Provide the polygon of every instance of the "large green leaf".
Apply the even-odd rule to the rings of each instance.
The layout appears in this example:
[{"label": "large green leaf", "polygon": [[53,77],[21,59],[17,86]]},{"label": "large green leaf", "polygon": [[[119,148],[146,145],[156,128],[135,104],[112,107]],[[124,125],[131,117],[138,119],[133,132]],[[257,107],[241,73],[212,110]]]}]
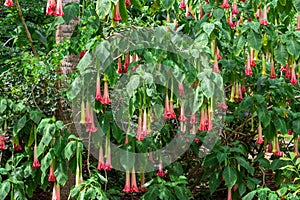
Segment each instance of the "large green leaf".
[{"label": "large green leaf", "polygon": [[7,100],[5,99],[1,99],[0,104],[0,112],[1,114],[6,110],[7,106]]},{"label": "large green leaf", "polygon": [[200,86],[197,86],[195,92],[193,104],[192,109],[192,113],[195,113],[200,110],[198,109],[202,106],[204,98],[203,99],[203,94],[201,90]]},{"label": "large green leaf", "polygon": [[104,19],[106,16],[107,15],[108,15],[111,9],[111,1],[109,0],[97,0],[96,5],[96,12],[100,19]]},{"label": "large green leaf", "polygon": [[262,106],[258,106],[257,109],[258,117],[259,119],[262,123],[264,127],[266,127],[270,124],[271,118],[271,116],[268,110]]},{"label": "large green leaf", "polygon": [[75,152],[77,144],[77,141],[70,141],[66,146],[64,149],[64,157],[69,160],[70,160],[71,157]]},{"label": "large green leaf", "polygon": [[40,156],[43,152],[46,146],[47,147],[49,145],[52,140],[54,135],[55,135],[56,129],[56,128],[55,124],[47,124],[43,130],[43,136],[38,146],[37,151],[37,156]]},{"label": "large green leaf", "polygon": [[276,116],[275,116],[273,120],[274,120],[273,122],[275,127],[278,132],[279,130],[282,134],[286,134],[287,133],[287,129],[285,120],[283,118]]},{"label": "large green leaf", "polygon": [[298,120],[294,120],[292,124],[292,128],[294,133],[298,135],[300,135],[300,119],[296,119]]},{"label": "large green leaf", "polygon": [[204,22],[202,25],[204,31],[209,35],[211,34],[215,27],[216,26],[212,23],[210,23]]},{"label": "large green leaf", "polygon": [[31,111],[30,112],[30,119],[32,120],[37,124],[39,124],[40,121],[43,116],[44,116],[43,113],[37,110],[33,110]]},{"label": "large green leaf", "polygon": [[140,78],[139,75],[132,75],[130,78],[130,80],[126,86],[126,89],[129,96],[131,96],[135,90],[139,87],[140,82]]},{"label": "large green leaf", "polygon": [[240,36],[236,39],[234,41],[234,54],[237,58],[239,56],[241,52],[245,47],[246,40],[244,36],[242,35]]},{"label": "large green leaf", "polygon": [[245,158],[238,156],[235,157],[235,158],[241,166],[245,168],[253,177],[254,173],[254,169],[255,170],[253,166],[251,166],[251,165],[248,161],[247,162]]},{"label": "large green leaf", "polygon": [[216,20],[221,20],[223,18],[224,14],[224,10],[220,8],[216,9],[213,11],[213,15]]},{"label": "large green leaf", "polygon": [[66,163],[64,162],[58,162],[60,163],[56,164],[56,169],[54,173],[55,173],[56,179],[59,184],[63,186],[64,186],[67,180],[68,180],[68,176],[66,172],[67,170]]},{"label": "large green leaf", "polygon": [[26,115],[25,115],[21,118],[20,118],[14,126],[13,131],[14,135],[16,135],[19,131],[23,129],[26,123],[27,119]]},{"label": "large green leaf", "polygon": [[229,188],[232,188],[235,183],[236,183],[237,179],[237,174],[235,169],[230,166],[226,166],[223,172],[223,176],[226,184]]},{"label": "large green leaf", "polygon": [[221,171],[220,171],[213,173],[211,177],[209,179],[209,185],[210,193],[213,194],[219,186],[220,185],[222,180],[222,176]]},{"label": "large green leaf", "polygon": [[77,2],[73,2],[66,4],[63,8],[64,14],[63,19],[65,20],[66,24],[70,24],[68,23],[77,16],[79,15],[79,3]]},{"label": "large green leaf", "polygon": [[119,9],[122,20],[122,22],[125,22],[125,24],[128,20],[128,15],[126,6],[125,1],[126,0],[119,0]]},{"label": "large green leaf", "polygon": [[293,0],[294,7],[296,8],[297,12],[300,12],[300,1],[298,0]]},{"label": "large green leaf", "polygon": [[296,40],[292,39],[288,40],[286,44],[287,46],[287,50],[291,56],[292,55],[296,60],[299,58],[300,53],[299,48],[300,50],[300,46],[299,44]]},{"label": "large green leaf", "polygon": [[8,194],[10,190],[11,186],[10,182],[8,181],[3,181],[5,182],[1,183],[0,190],[1,190],[0,195],[0,199],[4,200],[5,198]]},{"label": "large green leaf", "polygon": [[161,1],[163,7],[167,10],[169,10],[172,6],[174,4],[175,0],[165,0]]},{"label": "large green leaf", "polygon": [[285,65],[288,58],[288,53],[285,46],[283,44],[279,44],[274,50],[275,60],[276,61],[282,65]]},{"label": "large green leaf", "polygon": [[142,197],[142,200],[154,200],[158,199],[158,197],[160,193],[160,192],[157,187],[150,187],[147,191]]},{"label": "large green leaf", "polygon": [[253,31],[250,31],[248,34],[247,39],[248,45],[253,48],[259,51],[261,49],[262,45],[262,40],[261,36]]},{"label": "large green leaf", "polygon": [[254,197],[256,193],[256,191],[252,191],[250,192],[245,196],[241,199],[243,200],[252,200]]}]

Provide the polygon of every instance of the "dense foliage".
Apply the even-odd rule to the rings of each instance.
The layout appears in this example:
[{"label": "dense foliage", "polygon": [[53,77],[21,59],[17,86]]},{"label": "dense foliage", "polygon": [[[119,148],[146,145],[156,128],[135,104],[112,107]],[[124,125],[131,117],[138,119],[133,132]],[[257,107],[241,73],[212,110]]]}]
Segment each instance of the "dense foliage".
[{"label": "dense foliage", "polygon": [[[134,0],[110,0],[84,1],[69,3],[61,9],[61,1],[20,2],[22,16],[15,5],[8,7],[10,0],[6,0],[5,5],[0,5],[1,48],[0,73],[0,135],[0,199],[31,199],[37,189],[42,188],[45,192],[53,189],[53,199],[60,199],[60,187],[65,185],[71,175],[75,177],[75,184],[68,195],[77,199],[123,199],[136,197],[143,199],[226,199],[298,199],[300,190],[299,175],[300,94],[299,81],[300,33],[300,2],[296,0],[216,0],[194,1],[156,0],[152,1]],[[79,22],[70,38],[66,38],[58,44],[55,43],[55,28],[79,16]],[[58,73],[63,57],[70,54],[77,55],[80,59],[74,73],[66,77]],[[59,109],[70,110],[73,128],[56,118]],[[31,44],[21,20],[23,15],[33,41]],[[38,55],[34,56],[32,45],[37,49]],[[63,81],[69,88],[61,87]]]}]

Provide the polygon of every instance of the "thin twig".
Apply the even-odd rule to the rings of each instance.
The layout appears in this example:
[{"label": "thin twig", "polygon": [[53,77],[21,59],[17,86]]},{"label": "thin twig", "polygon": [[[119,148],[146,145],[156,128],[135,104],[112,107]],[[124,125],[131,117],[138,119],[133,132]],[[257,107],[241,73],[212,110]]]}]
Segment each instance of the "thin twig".
[{"label": "thin twig", "polygon": [[38,56],[35,46],[33,45],[33,41],[30,33],[26,24],[21,8],[19,3],[18,0],[15,0],[16,6],[20,17],[22,22],[22,24],[24,28],[28,39],[31,45],[32,51],[35,57],[39,57]]}]

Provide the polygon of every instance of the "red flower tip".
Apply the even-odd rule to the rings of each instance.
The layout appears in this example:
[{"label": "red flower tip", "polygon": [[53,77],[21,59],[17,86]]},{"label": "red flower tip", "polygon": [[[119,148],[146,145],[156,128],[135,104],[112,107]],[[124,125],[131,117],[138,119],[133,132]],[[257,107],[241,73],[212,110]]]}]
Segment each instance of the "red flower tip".
[{"label": "red flower tip", "polygon": [[138,134],[136,137],[136,140],[143,141],[144,139],[143,135],[142,134]]},{"label": "red flower tip", "polygon": [[226,9],[230,8],[230,6],[228,2],[228,0],[223,0],[223,4],[222,4],[221,8]]},{"label": "red flower tip", "polygon": [[189,123],[192,124],[196,124],[199,122],[196,121],[196,117],[194,112],[191,116],[190,121]]},{"label": "red flower tip", "polygon": [[126,193],[131,193],[131,189],[130,186],[125,186],[123,190],[122,191]]},{"label": "red flower tip", "polygon": [[122,20],[119,9],[119,1],[116,5],[115,10],[115,14],[113,20],[116,21],[122,21]]},{"label": "red flower tip", "polygon": [[179,8],[182,9],[186,9],[186,7],[185,0],[182,0],[180,3],[180,4]]},{"label": "red flower tip", "polygon": [[125,3],[126,7],[130,6],[131,4],[130,0],[125,0]]},{"label": "red flower tip", "polygon": [[35,168],[39,168],[41,166],[38,159],[36,158],[34,158],[34,161],[32,167]]},{"label": "red flower tip", "polygon": [[54,15],[55,17],[56,13],[55,15],[56,5],[54,0],[48,0],[46,10],[46,15]]},{"label": "red flower tip", "polygon": [[10,7],[14,6],[14,4],[12,0],[6,0],[4,4],[5,6]]},{"label": "red flower tip", "polygon": [[256,144],[263,144],[264,142],[264,140],[259,138],[256,140]]},{"label": "red flower tip", "polygon": [[293,134],[293,130],[291,129],[288,130],[288,135],[292,135]]},{"label": "red flower tip", "polygon": [[14,145],[14,151],[21,151],[22,149],[22,147],[19,143],[18,145]]},{"label": "red flower tip", "polygon": [[80,52],[79,57],[80,59],[83,58],[87,51],[88,50],[84,50]]},{"label": "red flower tip", "polygon": [[58,0],[57,3],[56,7],[55,16],[64,16],[63,8],[62,4],[62,0]]},{"label": "red flower tip", "polygon": [[201,140],[198,138],[194,138],[194,142],[197,143]]},{"label": "red flower tip", "polygon": [[112,165],[110,164],[106,164],[104,170],[108,171],[112,170]]},{"label": "red flower tip", "polygon": [[147,188],[141,188],[143,187],[139,188],[140,192],[146,192],[147,190]]},{"label": "red flower tip", "polygon": [[235,2],[232,6],[232,14],[235,15],[239,13],[237,4]]},{"label": "red flower tip", "polygon": [[283,156],[283,152],[279,151],[277,151],[272,154],[277,157],[282,157]]},{"label": "red flower tip", "polygon": [[159,170],[156,175],[160,177],[164,177],[165,175],[163,171],[164,170]]},{"label": "red flower tip", "polygon": [[132,186],[130,189],[131,192],[134,193],[138,192],[139,190],[137,186]]},{"label": "red flower tip", "polygon": [[229,107],[224,103],[220,103],[219,106],[220,108],[225,110]]},{"label": "red flower tip", "polygon": [[50,182],[56,182],[56,178],[54,174],[50,174],[48,180]]}]

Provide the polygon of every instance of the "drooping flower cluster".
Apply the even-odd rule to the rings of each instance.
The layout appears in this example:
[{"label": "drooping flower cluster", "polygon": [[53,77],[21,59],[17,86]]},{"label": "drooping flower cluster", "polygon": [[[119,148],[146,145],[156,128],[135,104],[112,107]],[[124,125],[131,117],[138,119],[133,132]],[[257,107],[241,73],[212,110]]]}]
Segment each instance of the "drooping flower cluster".
[{"label": "drooping flower cluster", "polygon": [[62,0],[57,0],[57,2],[54,1],[56,0],[48,0],[47,2],[46,11],[46,15],[59,16],[64,16],[63,7]]}]

